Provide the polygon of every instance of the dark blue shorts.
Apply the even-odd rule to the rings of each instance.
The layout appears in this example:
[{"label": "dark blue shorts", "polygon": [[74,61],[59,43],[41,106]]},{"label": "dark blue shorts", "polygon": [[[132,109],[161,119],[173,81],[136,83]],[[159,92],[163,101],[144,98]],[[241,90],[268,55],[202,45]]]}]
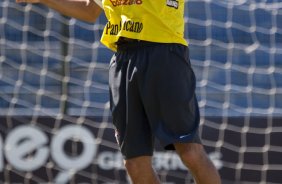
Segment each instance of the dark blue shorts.
[{"label": "dark blue shorts", "polygon": [[139,156],[152,155],[154,147],[154,139],[157,138],[165,149],[174,150],[173,143],[187,143],[192,142],[197,143],[201,143],[200,139],[197,132],[199,124],[199,112],[197,100],[195,94],[195,89],[196,83],[195,76],[190,64],[188,47],[178,44],[157,43],[138,41],[133,41],[118,44],[118,51],[113,57],[110,64],[109,73],[110,97],[111,108],[113,119],[113,123],[116,129],[116,138],[125,159],[133,158]]}]

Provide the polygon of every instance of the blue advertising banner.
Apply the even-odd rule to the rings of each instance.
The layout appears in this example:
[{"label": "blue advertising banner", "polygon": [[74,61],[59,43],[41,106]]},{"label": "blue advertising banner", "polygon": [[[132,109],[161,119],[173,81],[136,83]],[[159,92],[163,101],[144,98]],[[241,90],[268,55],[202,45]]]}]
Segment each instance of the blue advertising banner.
[{"label": "blue advertising banner", "polygon": [[[59,121],[55,118],[47,117],[39,117],[36,121],[29,117],[6,117],[0,118],[0,146],[1,150],[0,157],[0,183],[89,183],[106,184],[129,183],[123,164],[123,159],[116,144],[114,136],[114,130],[109,126],[110,122],[103,122],[103,118],[89,117],[81,124],[73,123],[75,118],[70,121],[66,119]],[[213,122],[215,127],[202,125],[201,129],[203,141],[209,156],[216,166],[220,173],[224,183],[239,183],[260,181],[262,176],[271,183],[278,183],[282,181],[281,168],[282,162],[279,145],[282,133],[276,132],[270,132],[267,136],[258,131],[263,128],[265,119],[261,118],[253,118],[249,127],[256,126],[257,133],[245,131],[243,127],[242,131],[232,131],[230,127],[243,125],[244,118],[229,118],[227,127],[219,128],[215,128],[217,124],[222,126],[223,118],[207,117],[205,121]],[[154,167],[157,171],[163,183],[169,184],[192,183],[192,177],[183,165],[175,152],[165,152],[156,142],[156,148],[153,160]],[[274,119],[272,124],[274,128],[281,119]]]}]

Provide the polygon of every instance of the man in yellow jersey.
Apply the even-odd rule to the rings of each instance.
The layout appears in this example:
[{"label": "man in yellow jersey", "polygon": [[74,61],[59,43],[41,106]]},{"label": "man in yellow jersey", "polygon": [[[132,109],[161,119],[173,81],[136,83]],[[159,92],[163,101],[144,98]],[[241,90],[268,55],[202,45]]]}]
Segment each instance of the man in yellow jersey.
[{"label": "man in yellow jersey", "polygon": [[152,167],[151,158],[153,154],[154,139],[157,138],[162,144],[165,149],[176,150],[182,161],[190,170],[197,184],[221,184],[219,175],[213,164],[208,158],[204,150],[197,132],[199,121],[199,114],[198,105],[195,95],[195,76],[190,64],[187,44],[184,38],[184,8],[185,0],[102,0],[68,0],[15,0],[19,2],[41,3],[56,10],[65,15],[80,19],[85,21],[94,22],[103,9],[109,21],[104,29],[101,42],[109,48],[116,52],[110,63],[109,76],[111,110],[116,131],[116,138],[124,158],[127,171],[134,184],[156,184],[160,182]]}]

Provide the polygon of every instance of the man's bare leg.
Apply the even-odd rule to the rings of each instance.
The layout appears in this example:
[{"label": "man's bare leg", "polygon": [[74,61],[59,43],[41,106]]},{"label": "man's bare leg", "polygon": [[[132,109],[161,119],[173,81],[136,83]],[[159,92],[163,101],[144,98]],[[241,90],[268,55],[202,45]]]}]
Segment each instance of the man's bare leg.
[{"label": "man's bare leg", "polygon": [[141,156],[139,157],[138,157],[130,159],[123,161],[125,162],[125,166],[129,176],[133,183],[134,184],[160,184],[159,178],[157,176],[152,166],[152,157],[150,156]]},{"label": "man's bare leg", "polygon": [[201,144],[193,143],[176,143],[174,145],[178,154],[180,157],[183,163],[188,167],[194,178],[197,184],[221,184],[221,180],[218,171],[208,157],[202,145]]}]

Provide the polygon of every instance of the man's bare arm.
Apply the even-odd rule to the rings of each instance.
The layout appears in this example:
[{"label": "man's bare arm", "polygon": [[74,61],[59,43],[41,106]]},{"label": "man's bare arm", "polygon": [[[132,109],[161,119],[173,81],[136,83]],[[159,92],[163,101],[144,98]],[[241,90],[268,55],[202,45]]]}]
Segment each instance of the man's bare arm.
[{"label": "man's bare arm", "polygon": [[98,5],[92,0],[16,0],[16,2],[21,3],[21,2],[32,3],[41,3],[55,10],[64,15],[75,18],[85,21],[90,22],[95,22],[102,10],[99,5]]}]

